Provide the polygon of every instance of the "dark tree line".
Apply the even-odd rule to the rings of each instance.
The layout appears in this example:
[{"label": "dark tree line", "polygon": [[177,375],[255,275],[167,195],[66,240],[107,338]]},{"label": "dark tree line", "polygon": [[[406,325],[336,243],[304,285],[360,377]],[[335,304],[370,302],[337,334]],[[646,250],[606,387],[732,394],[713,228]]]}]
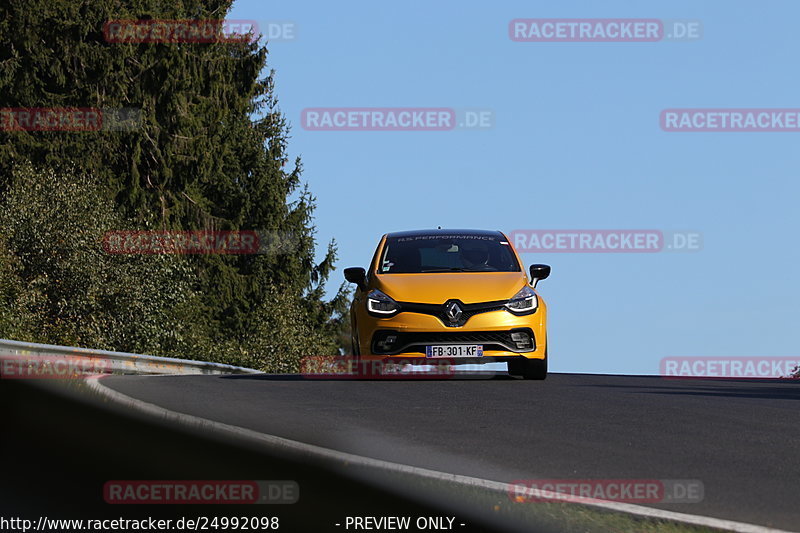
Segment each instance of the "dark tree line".
[{"label": "dark tree line", "polygon": [[[314,198],[301,182],[301,161],[287,161],[288,128],[275,96],[273,71],[265,76],[267,49],[253,39],[170,43],[108,42],[102,28],[108,20],[183,19],[225,19],[232,0],[9,0],[0,5],[0,108],[94,108],[108,111],[106,123],[97,131],[0,131],[0,206],[3,210],[0,237],[0,336],[192,357],[211,358],[279,370],[294,370],[297,358],[306,353],[333,353],[338,347],[346,294],[342,288],[330,302],[324,299],[324,286],[334,266],[336,244],[330,243],[321,261],[315,261]],[[120,229],[181,230],[256,230],[272,238],[273,251],[243,255],[117,256],[102,253],[99,243],[104,232]],[[133,112],[127,127],[111,127],[115,109]]]}]

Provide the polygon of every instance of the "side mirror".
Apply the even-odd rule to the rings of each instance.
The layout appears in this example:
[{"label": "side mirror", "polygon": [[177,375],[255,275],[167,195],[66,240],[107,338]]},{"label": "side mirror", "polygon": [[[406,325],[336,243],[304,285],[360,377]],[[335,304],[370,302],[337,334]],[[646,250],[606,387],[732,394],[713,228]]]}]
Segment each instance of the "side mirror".
[{"label": "side mirror", "polygon": [[347,281],[358,285],[358,287],[363,289],[365,285],[366,276],[366,272],[364,268],[360,267],[352,267],[344,269],[344,276]]},{"label": "side mirror", "polygon": [[541,264],[532,264],[529,268],[531,285],[535,288],[538,282],[539,281],[545,279],[549,276],[551,272],[551,268],[549,265]]}]

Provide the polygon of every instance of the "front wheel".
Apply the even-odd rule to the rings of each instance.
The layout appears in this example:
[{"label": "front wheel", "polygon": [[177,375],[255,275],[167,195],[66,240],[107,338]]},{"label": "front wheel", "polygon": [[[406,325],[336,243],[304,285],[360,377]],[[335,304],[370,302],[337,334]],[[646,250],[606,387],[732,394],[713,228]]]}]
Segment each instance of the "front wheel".
[{"label": "front wheel", "polygon": [[355,319],[351,319],[351,351],[354,358],[360,357],[360,345],[359,343],[360,337]]},{"label": "front wheel", "polygon": [[529,380],[545,380],[547,376],[547,359],[546,355],[544,359],[529,359],[522,357],[518,358],[521,360],[510,361],[508,364],[508,370],[510,375],[520,376],[524,379]]}]

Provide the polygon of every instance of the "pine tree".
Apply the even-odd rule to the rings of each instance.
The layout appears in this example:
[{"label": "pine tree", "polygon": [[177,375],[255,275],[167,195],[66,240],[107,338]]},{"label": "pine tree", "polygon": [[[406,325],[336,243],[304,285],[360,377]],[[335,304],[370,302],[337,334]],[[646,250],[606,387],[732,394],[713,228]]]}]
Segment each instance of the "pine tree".
[{"label": "pine tree", "polygon": [[6,0],[0,9],[0,108],[85,107],[109,110],[134,109],[133,127],[95,131],[0,131],[0,194],[13,187],[14,166],[27,160],[38,167],[90,174],[99,180],[121,217],[144,226],[168,229],[259,230],[273,252],[254,255],[202,255],[189,258],[196,274],[194,290],[202,297],[182,319],[196,322],[197,334],[209,338],[245,338],[254,328],[255,315],[278,293],[303,308],[304,326],[319,335],[331,349],[336,345],[336,323],[331,317],[343,311],[347,294],[342,286],[332,301],[324,302],[324,285],[332,271],[336,253],[333,241],[319,264],[314,259],[313,196],[302,185],[300,160],[288,165],[288,124],[279,111],[273,71],[265,75],[268,50],[257,41],[242,39],[231,42],[133,43],[108,42],[102,28],[107,21],[133,19],[224,19],[232,0],[177,0],[169,3],[158,0]]}]

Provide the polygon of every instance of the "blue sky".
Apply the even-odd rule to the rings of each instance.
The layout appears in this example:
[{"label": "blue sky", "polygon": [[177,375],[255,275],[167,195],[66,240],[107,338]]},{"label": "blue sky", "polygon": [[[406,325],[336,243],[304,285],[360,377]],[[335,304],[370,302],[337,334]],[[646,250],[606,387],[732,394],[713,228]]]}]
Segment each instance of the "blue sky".
[{"label": "blue sky", "polygon": [[[714,133],[664,132],[659,127],[659,111],[668,108],[798,108],[796,58],[800,37],[795,28],[800,9],[796,2],[745,3],[701,2],[418,2],[390,3],[238,0],[228,18],[292,22],[296,38],[270,43],[269,67],[275,69],[279,106],[292,125],[290,154],[302,156],[305,180],[319,201],[315,219],[321,248],[334,237],[339,245],[338,270],[328,288],[336,289],[344,266],[367,266],[380,235],[388,231],[435,227],[501,229],[631,229],[692,230],[703,234],[703,250],[690,253],[620,254],[523,254],[524,263],[551,263],[554,274],[538,286],[549,307],[550,370],[566,372],[655,374],[663,356],[795,356],[798,350],[794,335],[800,285],[797,281],[798,174],[800,132]],[[553,43],[513,42],[508,35],[508,23],[515,18],[644,18],[696,20],[702,22],[702,39],[685,42]],[[300,125],[301,110],[312,107],[442,107],[492,110],[495,125],[489,129],[440,131],[368,132],[305,131]]]}]

